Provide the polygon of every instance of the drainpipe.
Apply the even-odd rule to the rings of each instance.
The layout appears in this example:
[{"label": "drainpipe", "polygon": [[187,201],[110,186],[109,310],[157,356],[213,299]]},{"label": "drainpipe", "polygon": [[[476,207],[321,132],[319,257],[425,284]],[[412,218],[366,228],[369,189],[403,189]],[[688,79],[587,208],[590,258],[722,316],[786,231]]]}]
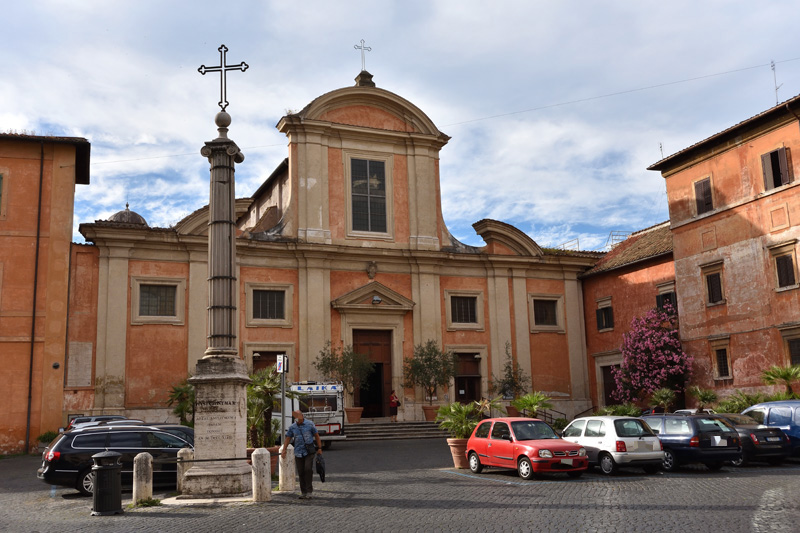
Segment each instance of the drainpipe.
[{"label": "drainpipe", "polygon": [[25,446],[25,452],[29,451],[31,421],[32,384],[35,344],[36,306],[38,282],[39,253],[41,234],[41,211],[44,161],[44,142],[40,140],[40,168],[38,198],[36,239],[33,290],[33,297],[30,348],[28,389]]}]

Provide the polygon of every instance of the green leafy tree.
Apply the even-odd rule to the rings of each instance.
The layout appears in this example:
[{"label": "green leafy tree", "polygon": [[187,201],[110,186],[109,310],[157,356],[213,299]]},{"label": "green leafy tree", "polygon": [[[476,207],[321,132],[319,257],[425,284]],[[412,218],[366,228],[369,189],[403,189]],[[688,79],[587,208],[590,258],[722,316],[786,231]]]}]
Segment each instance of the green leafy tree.
[{"label": "green leafy tree", "polygon": [[456,356],[453,352],[441,350],[435,340],[429,340],[425,343],[415,346],[413,357],[405,360],[403,365],[404,381],[404,387],[421,386],[431,406],[438,387],[448,385],[455,376],[456,370]]},{"label": "green leafy tree", "polygon": [[370,360],[368,355],[354,352],[352,346],[348,345],[341,348],[333,348],[329,340],[321,351],[313,365],[325,379],[342,382],[344,390],[351,398],[355,391],[367,385],[367,377],[374,371],[375,364]]},{"label": "green leafy tree", "polygon": [[502,374],[497,378],[493,379],[490,389],[492,393],[497,393],[505,399],[514,399],[527,392],[531,382],[530,378],[520,367],[518,363],[513,360],[513,355],[511,349],[511,343],[507,341],[505,345],[505,350],[506,360],[503,367]]},{"label": "green leafy tree", "polygon": [[511,405],[515,407],[522,413],[532,417],[536,417],[537,413],[540,409],[548,409],[553,407],[550,402],[551,398],[539,391],[534,391],[512,401]]},{"label": "green leafy tree", "polygon": [[459,439],[468,439],[480,420],[480,414],[475,403],[462,404],[458,402],[454,402],[446,405],[443,405],[438,409],[436,419],[440,427],[448,432],[452,438]]},{"label": "green leafy tree", "polygon": [[696,399],[698,410],[701,410],[716,403],[718,400],[718,396],[716,392],[710,389],[703,389],[698,386],[693,386],[688,389],[688,392]]},{"label": "green leafy tree", "polygon": [[187,377],[180,382],[172,386],[167,403],[168,406],[173,407],[173,414],[179,417],[180,424],[193,427],[194,423],[195,399],[195,386],[189,382]]},{"label": "green leafy tree", "polygon": [[652,393],[649,402],[652,407],[662,407],[665,413],[669,412],[669,406],[673,404],[676,399],[676,395],[674,391],[668,388],[660,388]]},{"label": "green leafy tree", "polygon": [[766,370],[762,371],[761,377],[764,382],[769,385],[784,385],[786,394],[790,395],[794,394],[791,384],[796,381],[800,380],[800,365],[795,365],[782,367],[775,365]]}]

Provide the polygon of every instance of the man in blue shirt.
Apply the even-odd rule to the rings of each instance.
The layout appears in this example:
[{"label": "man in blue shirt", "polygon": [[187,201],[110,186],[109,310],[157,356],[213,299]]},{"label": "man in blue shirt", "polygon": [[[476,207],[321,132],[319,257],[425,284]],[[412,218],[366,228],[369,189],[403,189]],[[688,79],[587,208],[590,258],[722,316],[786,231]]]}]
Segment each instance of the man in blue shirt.
[{"label": "man in blue shirt", "polygon": [[[301,494],[300,499],[311,499],[313,490],[313,467],[315,455],[322,454],[322,447],[319,435],[313,421],[304,419],[302,411],[296,410],[292,414],[296,421],[286,430],[285,443],[281,451],[281,457],[285,457],[287,447],[290,443],[294,445],[294,449],[296,470],[300,481]],[[316,446],[316,454],[309,450],[315,442]]]}]

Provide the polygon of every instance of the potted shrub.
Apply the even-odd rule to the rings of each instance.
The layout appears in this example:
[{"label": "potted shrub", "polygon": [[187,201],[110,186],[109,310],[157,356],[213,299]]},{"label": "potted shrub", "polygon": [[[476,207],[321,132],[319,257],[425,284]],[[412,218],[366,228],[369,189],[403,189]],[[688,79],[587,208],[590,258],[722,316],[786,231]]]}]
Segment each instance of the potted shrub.
[{"label": "potted shrub", "polygon": [[363,407],[353,406],[353,395],[355,391],[365,386],[367,379],[374,369],[374,363],[370,360],[368,355],[354,352],[350,345],[339,348],[333,348],[329,340],[321,351],[313,365],[321,373],[325,379],[341,382],[347,397],[349,397],[350,407],[345,407],[348,422],[353,423],[360,422]]},{"label": "potted shrub", "polygon": [[[505,400],[515,400],[521,395],[527,392],[530,379],[513,359],[513,355],[511,351],[511,344],[508,340],[505,345],[506,362],[504,363],[502,374],[491,382],[490,388],[490,392],[497,393]],[[511,404],[506,407],[506,412],[508,416],[519,416],[519,410]]]},{"label": "potted shrub", "polygon": [[431,421],[435,420],[437,408],[433,406],[433,400],[438,387],[448,385],[455,376],[456,368],[456,356],[453,352],[441,350],[435,340],[429,340],[424,344],[415,345],[413,357],[405,360],[403,365],[404,387],[420,386],[429,402],[427,406],[423,405],[426,420]]},{"label": "potted shrub", "polygon": [[535,417],[539,409],[545,409],[552,408],[552,404],[549,403],[550,397],[539,391],[534,391],[513,401],[512,404],[515,407],[526,416]]},{"label": "potted shrub", "polygon": [[43,452],[44,450],[59,434],[58,432],[50,430],[41,434],[37,437],[38,447],[40,452]]},{"label": "potted shrub", "polygon": [[462,404],[458,402],[440,406],[435,417],[439,427],[447,431],[451,437],[447,439],[453,459],[455,468],[463,469],[468,467],[468,462],[465,455],[467,442],[474,429],[480,420],[480,414],[475,403]]}]

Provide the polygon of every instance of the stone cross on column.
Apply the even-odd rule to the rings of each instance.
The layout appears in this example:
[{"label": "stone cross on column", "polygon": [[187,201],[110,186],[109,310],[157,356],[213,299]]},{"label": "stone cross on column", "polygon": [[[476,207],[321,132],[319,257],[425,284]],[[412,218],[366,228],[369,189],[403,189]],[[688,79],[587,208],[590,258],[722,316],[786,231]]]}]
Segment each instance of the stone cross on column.
[{"label": "stone cross on column", "polygon": [[222,111],[225,111],[227,106],[229,105],[226,98],[226,72],[229,70],[240,70],[244,72],[250,66],[246,63],[242,62],[238,65],[232,65],[230,66],[226,64],[226,54],[228,49],[224,44],[219,47],[220,57],[220,66],[208,67],[202,65],[197,69],[203,76],[207,72],[220,72],[220,100],[219,105]]}]

